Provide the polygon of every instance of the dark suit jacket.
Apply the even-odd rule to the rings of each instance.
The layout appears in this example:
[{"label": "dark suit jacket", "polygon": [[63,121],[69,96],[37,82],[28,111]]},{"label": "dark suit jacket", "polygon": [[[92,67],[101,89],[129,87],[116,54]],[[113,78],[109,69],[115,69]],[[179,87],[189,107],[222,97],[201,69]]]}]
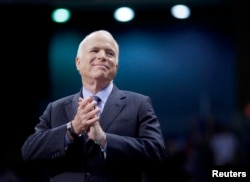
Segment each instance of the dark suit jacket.
[{"label": "dark suit jacket", "polygon": [[106,160],[99,146],[92,141],[87,139],[87,135],[85,133],[67,147],[65,147],[66,124],[73,119],[76,113],[78,104],[78,99],[81,95],[81,91],[73,95],[58,100],[49,104],[39,119],[39,123],[35,127],[35,131],[32,135],[28,137],[22,147],[22,154],[24,161],[40,161],[46,164],[48,169],[51,182],[83,182],[87,181],[100,182],[135,182],[148,181],[148,172],[152,171],[162,165],[166,158],[166,154],[164,140],[158,119],[154,111],[149,97],[137,93],[119,90],[115,85],[107,101],[100,118],[100,124],[107,136]]}]

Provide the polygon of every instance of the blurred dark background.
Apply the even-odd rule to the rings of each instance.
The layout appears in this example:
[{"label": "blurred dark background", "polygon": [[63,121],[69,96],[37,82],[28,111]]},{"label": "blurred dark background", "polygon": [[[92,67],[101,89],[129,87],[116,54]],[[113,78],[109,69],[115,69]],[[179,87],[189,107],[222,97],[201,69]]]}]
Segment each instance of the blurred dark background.
[{"label": "blurred dark background", "polygon": [[[56,99],[79,91],[81,85],[80,78],[75,68],[74,60],[78,45],[85,35],[96,29],[107,29],[114,35],[120,46],[120,65],[115,83],[121,89],[126,89],[143,93],[151,97],[161,123],[169,155],[169,162],[164,170],[166,182],[172,177],[181,181],[206,181],[210,165],[220,166],[229,165],[247,167],[250,161],[250,62],[250,24],[248,11],[245,1],[241,0],[192,0],[187,3],[191,8],[191,18],[184,20],[174,19],[170,14],[170,6],[176,3],[185,3],[185,1],[172,0],[168,1],[160,0],[110,1],[94,0],[90,1],[66,0],[18,0],[0,0],[1,52],[2,106],[1,135],[0,182],[11,181],[29,181],[29,176],[38,173],[23,163],[20,152],[21,147],[27,136],[32,133],[39,116],[48,103]],[[118,23],[113,18],[113,10],[119,5],[128,5],[136,10],[136,15],[134,20],[128,23]],[[64,24],[57,24],[51,21],[51,12],[58,7],[70,8],[72,12],[71,20]],[[219,158],[221,152],[224,157],[229,155],[228,160]],[[231,159],[228,150],[233,152]],[[223,147],[224,138],[228,139]]]}]

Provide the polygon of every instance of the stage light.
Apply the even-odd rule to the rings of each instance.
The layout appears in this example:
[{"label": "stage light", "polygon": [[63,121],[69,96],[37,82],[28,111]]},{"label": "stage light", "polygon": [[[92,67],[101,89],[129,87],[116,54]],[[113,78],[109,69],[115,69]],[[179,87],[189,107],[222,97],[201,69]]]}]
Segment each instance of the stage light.
[{"label": "stage light", "polygon": [[184,5],[178,4],[180,5],[176,5],[171,8],[171,12],[172,16],[178,19],[185,19],[189,17],[190,15],[190,9],[185,5]]},{"label": "stage light", "polygon": [[55,22],[60,23],[64,23],[68,21],[69,20],[71,15],[69,10],[68,9],[60,8],[55,10],[54,10],[52,14],[52,20]]},{"label": "stage light", "polygon": [[134,12],[131,8],[127,7],[120,7],[122,8],[118,8],[114,13],[114,17],[117,21],[122,22],[126,22],[131,21],[134,17],[135,16]]}]

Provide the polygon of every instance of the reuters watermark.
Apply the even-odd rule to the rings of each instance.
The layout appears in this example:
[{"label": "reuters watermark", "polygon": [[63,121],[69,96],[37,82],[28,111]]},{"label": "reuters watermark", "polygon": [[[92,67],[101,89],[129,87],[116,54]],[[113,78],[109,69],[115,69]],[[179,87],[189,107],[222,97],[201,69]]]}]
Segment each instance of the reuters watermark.
[{"label": "reuters watermark", "polygon": [[242,172],[238,171],[237,172],[235,171],[229,170],[231,171],[224,171],[212,170],[212,177],[226,177],[226,178],[230,177],[234,177],[238,178],[236,177],[242,178],[246,178],[247,176],[247,172],[243,171]]},{"label": "reuters watermark", "polygon": [[219,169],[211,169],[210,178],[211,176],[212,181],[224,180],[229,181],[233,181],[244,182],[249,180],[248,171],[244,169],[231,169],[221,168]]}]

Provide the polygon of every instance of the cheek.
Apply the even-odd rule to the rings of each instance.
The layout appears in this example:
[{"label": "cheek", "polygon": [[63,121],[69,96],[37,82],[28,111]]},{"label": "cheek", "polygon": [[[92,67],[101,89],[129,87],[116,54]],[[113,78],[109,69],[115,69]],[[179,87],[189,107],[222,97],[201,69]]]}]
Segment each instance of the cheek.
[{"label": "cheek", "polygon": [[110,62],[109,65],[109,66],[111,69],[112,70],[116,70],[117,68],[116,64],[114,62]]},{"label": "cheek", "polygon": [[112,77],[116,77],[115,76],[117,72],[117,68],[115,67],[113,67],[110,73],[111,73]]},{"label": "cheek", "polygon": [[83,75],[84,75],[89,72],[90,67],[88,66],[90,65],[85,64],[81,64],[79,68],[81,69],[79,70],[82,76]]},{"label": "cheek", "polygon": [[110,60],[109,65],[112,69],[117,69],[118,66],[115,61],[111,61]]}]

